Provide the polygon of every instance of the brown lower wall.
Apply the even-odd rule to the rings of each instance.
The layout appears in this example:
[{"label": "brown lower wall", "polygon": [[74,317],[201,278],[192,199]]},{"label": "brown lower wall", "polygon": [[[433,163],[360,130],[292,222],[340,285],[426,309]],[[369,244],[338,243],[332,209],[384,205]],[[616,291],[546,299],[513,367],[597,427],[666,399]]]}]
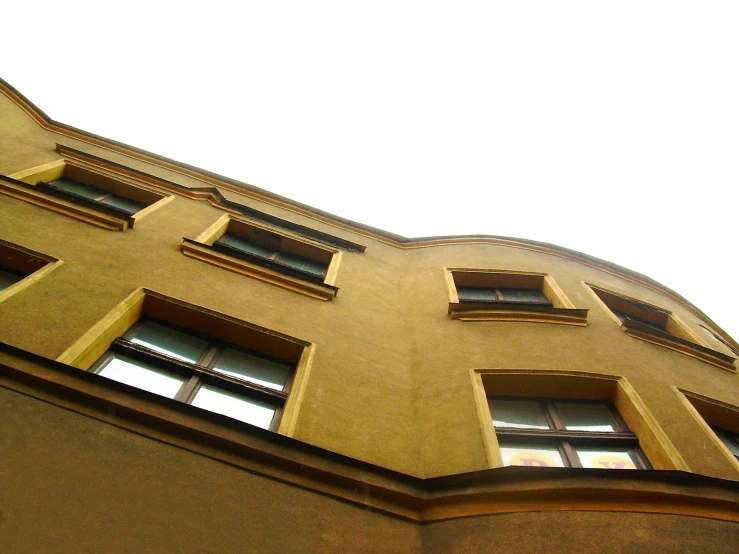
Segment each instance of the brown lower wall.
[{"label": "brown lower wall", "polygon": [[420,528],[415,524],[369,511],[249,472],[112,426],[0,387],[0,551],[5,553],[98,552],[261,552],[420,552]]},{"label": "brown lower wall", "polygon": [[452,520],[426,525],[423,531],[423,551],[427,554],[453,553],[457,554],[476,553],[505,554],[667,554],[736,554],[739,550],[739,524],[692,517],[654,514],[602,512],[542,512],[509,514]]},{"label": "brown lower wall", "polygon": [[265,477],[117,427],[6,388],[0,390],[0,552],[373,552],[414,553],[471,552],[622,553],[641,552],[736,552],[739,541],[739,524],[703,518],[653,514],[605,512],[531,512],[462,518],[427,524],[408,522]]}]

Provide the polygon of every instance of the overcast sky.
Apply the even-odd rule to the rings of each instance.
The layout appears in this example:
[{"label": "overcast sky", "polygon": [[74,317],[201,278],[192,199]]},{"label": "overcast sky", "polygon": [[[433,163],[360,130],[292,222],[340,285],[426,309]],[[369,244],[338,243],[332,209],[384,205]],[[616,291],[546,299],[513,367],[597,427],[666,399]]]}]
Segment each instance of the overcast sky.
[{"label": "overcast sky", "polygon": [[739,338],[737,211],[739,172],[739,2],[564,1],[442,2],[156,2],[16,2],[3,7],[1,76],[55,120],[261,187],[340,216],[406,236],[485,234],[530,238],[578,250],[647,274],[686,297],[734,337]]}]

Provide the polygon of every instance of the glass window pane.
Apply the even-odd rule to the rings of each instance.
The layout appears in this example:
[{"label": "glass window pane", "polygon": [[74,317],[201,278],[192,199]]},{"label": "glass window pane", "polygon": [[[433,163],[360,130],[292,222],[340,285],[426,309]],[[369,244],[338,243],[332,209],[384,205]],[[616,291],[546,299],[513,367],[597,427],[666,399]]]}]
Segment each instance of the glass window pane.
[{"label": "glass window pane", "polygon": [[187,378],[171,372],[166,371],[155,366],[126,357],[116,356],[105,364],[99,375],[157,394],[171,398],[175,396]]},{"label": "glass window pane", "polygon": [[139,344],[157,352],[163,353],[184,361],[196,363],[205,351],[209,343],[204,340],[186,333],[152,321],[147,321],[137,330],[131,342]]},{"label": "glass window pane", "polygon": [[593,404],[562,402],[555,402],[555,410],[565,426],[566,430],[598,432],[617,432],[620,430],[617,422],[613,416],[609,406],[602,404]]},{"label": "glass window pane", "polygon": [[498,297],[494,288],[477,287],[459,286],[457,289],[458,297],[460,302],[489,302],[498,301]]},{"label": "glass window pane", "polygon": [[111,206],[124,210],[130,214],[134,214],[143,209],[145,205],[130,199],[115,195],[111,196],[99,202]]},{"label": "glass window pane", "polygon": [[50,182],[48,184],[61,190],[93,200],[107,193],[106,192],[98,188],[66,178],[62,178]]},{"label": "glass window pane", "polygon": [[226,348],[218,359],[213,369],[219,372],[280,391],[284,389],[291,367],[286,364],[269,360],[241,351],[230,348]]},{"label": "glass window pane", "polygon": [[597,449],[591,449],[575,448],[576,452],[584,468],[611,469],[637,469],[636,461],[629,452],[628,449],[611,448]]},{"label": "glass window pane", "polygon": [[192,405],[217,413],[263,428],[267,430],[277,409],[267,404],[208,385],[203,385],[199,390],[194,399]]},{"label": "glass window pane", "polygon": [[4,290],[24,278],[24,276],[0,268],[0,290]]},{"label": "glass window pane", "polygon": [[242,251],[248,253],[265,258],[271,257],[276,252],[273,250],[268,248],[251,242],[246,239],[236,235],[226,233],[215,244],[223,244]]},{"label": "glass window pane", "polygon": [[538,429],[551,429],[544,414],[541,404],[535,401],[496,399],[490,398],[489,403],[490,409],[495,427],[523,428]]},{"label": "glass window pane", "polygon": [[501,444],[500,450],[503,460],[505,466],[553,467],[566,467],[558,448],[538,445],[514,445],[502,446]]},{"label": "glass window pane", "polygon": [[277,261],[288,266],[314,274],[318,276],[324,276],[326,272],[327,266],[326,264],[304,257],[287,252],[280,252],[277,257]]},{"label": "glass window pane", "polygon": [[712,427],[713,430],[723,443],[730,451],[734,456],[739,456],[739,448],[736,443],[732,438],[731,433],[720,428]]},{"label": "glass window pane", "polygon": [[549,301],[542,291],[535,289],[513,289],[501,288],[499,291],[502,302],[533,304],[543,304],[550,305]]}]

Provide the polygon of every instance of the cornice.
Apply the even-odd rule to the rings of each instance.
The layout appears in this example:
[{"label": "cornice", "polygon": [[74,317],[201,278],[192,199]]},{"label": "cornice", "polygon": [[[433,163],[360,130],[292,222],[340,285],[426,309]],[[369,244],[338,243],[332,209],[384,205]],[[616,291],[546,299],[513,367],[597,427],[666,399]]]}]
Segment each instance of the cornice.
[{"label": "cornice", "polygon": [[52,119],[10,84],[0,78],[0,91],[20,107],[41,127],[62,136],[74,139],[142,162],[151,164],[201,182],[212,187],[216,187],[273,205],[287,211],[397,248],[408,249],[466,244],[485,244],[522,249],[561,257],[620,277],[665,295],[699,318],[709,323],[727,340],[739,347],[735,341],[699,309],[673,290],[642,274],[602,259],[552,244],[527,239],[490,235],[439,236],[408,238],[340,217],[270,192],[255,186],[232,179],[128,145],[90,133]]},{"label": "cornice", "polygon": [[117,427],[291,485],[415,523],[425,523],[465,517],[507,513],[555,511],[626,512],[668,514],[739,522],[739,482],[680,471],[595,470],[566,468],[506,467],[461,474],[423,478],[384,468],[167,399],[37,355],[0,343],[0,386]]}]

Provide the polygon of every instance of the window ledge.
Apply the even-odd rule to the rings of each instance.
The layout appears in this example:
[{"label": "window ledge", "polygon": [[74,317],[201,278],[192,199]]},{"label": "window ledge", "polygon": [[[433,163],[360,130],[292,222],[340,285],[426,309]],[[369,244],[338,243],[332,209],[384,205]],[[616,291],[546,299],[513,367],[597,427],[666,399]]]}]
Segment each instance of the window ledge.
[{"label": "window ledge", "polygon": [[117,211],[103,209],[99,206],[93,207],[82,205],[75,200],[53,195],[46,190],[42,191],[35,186],[4,176],[0,177],[0,194],[4,194],[55,212],[66,215],[90,224],[110,230],[123,231],[133,227],[134,220],[133,216],[127,216]]},{"label": "window ledge", "polygon": [[630,320],[625,320],[621,325],[622,330],[632,337],[677,351],[725,370],[733,372],[737,372],[734,364],[735,358],[701,345],[689,341],[676,336],[658,331],[649,327]]},{"label": "window ledge", "polygon": [[181,250],[185,255],[240,274],[249,276],[268,283],[311,297],[326,301],[331,300],[335,297],[339,289],[332,285],[313,282],[311,280],[288,274],[261,264],[256,260],[248,260],[227,254],[213,247],[184,237]]},{"label": "window ledge", "polygon": [[448,312],[453,319],[464,321],[514,321],[548,323],[582,326],[587,326],[588,309],[566,308],[529,305],[522,305],[469,302],[456,303],[450,302]]}]

